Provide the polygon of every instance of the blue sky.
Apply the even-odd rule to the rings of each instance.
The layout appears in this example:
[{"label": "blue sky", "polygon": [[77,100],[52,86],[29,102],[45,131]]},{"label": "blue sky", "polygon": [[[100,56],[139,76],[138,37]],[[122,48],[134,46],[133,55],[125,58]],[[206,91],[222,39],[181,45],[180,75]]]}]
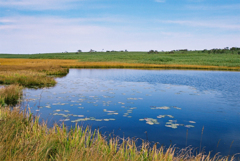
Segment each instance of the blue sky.
[{"label": "blue sky", "polygon": [[240,0],[37,0],[0,0],[0,53],[37,53],[52,52],[75,51],[79,50],[88,51],[91,49],[99,51],[114,50],[147,51],[152,49],[157,50],[192,49],[191,50],[218,48],[240,46]]}]

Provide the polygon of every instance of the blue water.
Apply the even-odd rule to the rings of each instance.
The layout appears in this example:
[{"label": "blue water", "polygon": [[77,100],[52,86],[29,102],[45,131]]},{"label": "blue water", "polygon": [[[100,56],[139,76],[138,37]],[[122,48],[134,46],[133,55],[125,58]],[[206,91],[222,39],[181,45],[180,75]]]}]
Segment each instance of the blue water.
[{"label": "blue water", "polygon": [[99,128],[102,133],[108,134],[112,132],[121,137],[132,137],[139,138],[153,142],[157,142],[163,146],[175,145],[175,147],[184,148],[188,146],[202,150],[204,148],[206,152],[212,151],[212,153],[220,152],[221,155],[232,155],[240,152],[240,72],[171,70],[143,70],[121,69],[71,69],[69,73],[66,77],[56,79],[58,83],[55,87],[35,90],[26,88],[23,106],[30,107],[33,113],[38,115],[51,126],[55,123],[61,124],[63,122],[68,126],[75,126],[75,124],[86,126],[89,125],[93,128]]}]

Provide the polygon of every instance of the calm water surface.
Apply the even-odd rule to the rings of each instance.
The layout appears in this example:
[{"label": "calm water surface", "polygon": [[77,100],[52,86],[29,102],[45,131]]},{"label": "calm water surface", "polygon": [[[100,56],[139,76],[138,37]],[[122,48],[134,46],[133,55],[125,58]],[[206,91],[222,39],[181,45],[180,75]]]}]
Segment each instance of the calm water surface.
[{"label": "calm water surface", "polygon": [[[32,107],[32,112],[40,116],[40,118],[48,121],[48,125],[51,126],[55,123],[61,123],[64,121],[66,125],[73,126],[77,123],[84,126],[89,125],[93,128],[99,128],[104,133],[108,134],[112,132],[116,135],[123,137],[130,137],[141,138],[153,142],[159,142],[159,145],[163,145],[167,146],[172,145],[182,148],[190,145],[195,148],[204,147],[205,151],[219,152],[223,155],[234,154],[240,152],[240,73],[236,72],[206,71],[161,70],[141,70],[119,69],[71,69],[68,75],[62,78],[57,78],[58,84],[52,88],[35,90],[31,89],[25,89],[25,99],[24,106]],[[203,135],[201,136],[203,127]]]}]

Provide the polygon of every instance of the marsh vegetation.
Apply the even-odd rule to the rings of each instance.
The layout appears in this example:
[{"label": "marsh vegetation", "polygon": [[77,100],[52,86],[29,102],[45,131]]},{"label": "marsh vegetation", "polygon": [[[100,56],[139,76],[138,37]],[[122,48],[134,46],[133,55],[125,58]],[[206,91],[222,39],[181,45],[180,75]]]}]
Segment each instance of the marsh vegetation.
[{"label": "marsh vegetation", "polygon": [[210,153],[206,155],[202,153],[195,154],[193,150],[188,148],[177,151],[175,147],[163,148],[165,147],[157,148],[157,144],[152,147],[151,148],[147,142],[143,142],[141,146],[136,146],[135,141],[130,139],[123,139],[116,137],[105,137],[97,130],[91,131],[90,127],[83,128],[76,125],[74,128],[67,129],[64,124],[60,126],[56,125],[49,129],[44,123],[40,124],[38,118],[29,113],[15,109],[11,111],[7,108],[1,108],[0,111],[0,160],[100,160],[98,161],[114,160],[131,161],[129,160],[139,161],[146,160],[150,161],[154,160],[155,161],[159,160],[164,161],[180,161],[184,160],[205,161],[216,161],[234,160],[234,157],[222,157],[215,155],[214,157],[210,157]]},{"label": "marsh vegetation", "polygon": [[57,76],[66,75],[68,72],[68,68],[63,68],[61,67],[57,64],[54,63],[58,61],[41,61],[35,60],[31,61],[22,59],[18,60],[19,59],[1,59],[0,61],[1,65],[0,72],[0,84],[10,85],[11,84],[17,84],[21,85],[25,87],[45,87],[54,86],[56,83],[54,77],[49,77],[52,75],[56,77]]}]

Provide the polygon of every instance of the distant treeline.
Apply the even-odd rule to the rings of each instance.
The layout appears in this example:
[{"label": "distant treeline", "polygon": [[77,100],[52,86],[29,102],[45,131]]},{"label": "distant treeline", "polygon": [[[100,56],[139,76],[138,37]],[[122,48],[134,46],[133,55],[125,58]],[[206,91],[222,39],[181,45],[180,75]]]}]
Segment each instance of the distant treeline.
[{"label": "distant treeline", "polygon": [[[230,47],[226,47],[222,49],[220,49],[216,48],[208,50],[207,49],[201,50],[193,50],[183,49],[167,51],[150,50],[149,49],[148,54],[153,54],[164,53],[169,54],[180,53],[195,52],[200,53],[217,54],[221,54],[225,53],[230,54],[239,54],[240,56],[240,49],[239,47],[235,47],[229,48]],[[110,53],[117,52],[128,52],[128,50],[123,50],[117,51],[113,50],[109,51],[111,50],[106,50],[105,52]],[[100,52],[92,49],[88,52],[90,53]],[[82,50],[78,50],[75,54],[82,53]],[[102,52],[104,52],[105,51],[99,51]],[[69,53],[67,52],[66,52],[64,53]]]},{"label": "distant treeline", "polygon": [[[227,53],[236,54],[236,53],[240,55],[240,48],[238,47],[233,47],[231,48],[227,47],[223,49],[218,49],[216,48],[208,50],[206,49],[202,50],[198,50],[196,51],[195,49],[195,52],[199,52],[211,54],[220,54]],[[180,49],[178,50],[174,50],[167,52],[164,53],[173,54],[178,52],[182,53],[190,51],[191,51],[193,50],[184,49]],[[160,52],[156,50],[151,50],[147,53],[150,54],[157,54]],[[162,50],[161,52],[163,52]]]}]

